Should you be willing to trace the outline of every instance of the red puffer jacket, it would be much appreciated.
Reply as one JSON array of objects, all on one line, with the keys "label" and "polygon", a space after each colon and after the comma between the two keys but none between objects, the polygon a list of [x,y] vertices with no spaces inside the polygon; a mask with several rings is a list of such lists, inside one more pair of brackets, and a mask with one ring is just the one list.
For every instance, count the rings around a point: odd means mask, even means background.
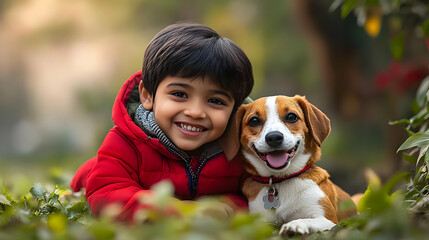
[{"label": "red puffer jacket", "polygon": [[171,154],[168,150],[158,139],[148,137],[141,128],[134,123],[127,110],[127,104],[132,92],[141,80],[141,72],[137,72],[127,80],[119,92],[114,104],[112,118],[115,125],[109,132],[101,146],[96,157],[90,160],[80,167],[73,179],[71,186],[75,192],[86,186],[86,197],[92,211],[96,216],[104,206],[113,203],[121,203],[123,207],[120,218],[130,220],[137,209],[145,207],[138,203],[138,198],[143,194],[151,194],[150,187],[164,179],[169,179],[175,187],[175,195],[180,199],[193,199],[206,195],[226,195],[236,206],[247,207],[247,201],[241,194],[241,185],[247,175],[242,167],[238,156],[229,162],[223,153],[217,155],[203,163],[195,174],[193,182],[190,169],[196,167],[188,164]]}]

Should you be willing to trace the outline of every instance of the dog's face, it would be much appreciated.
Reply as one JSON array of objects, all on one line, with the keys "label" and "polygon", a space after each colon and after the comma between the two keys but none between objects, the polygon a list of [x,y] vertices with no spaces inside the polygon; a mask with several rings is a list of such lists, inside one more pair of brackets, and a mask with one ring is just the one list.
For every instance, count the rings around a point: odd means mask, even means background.
[{"label": "dog's face", "polygon": [[329,119],[319,110],[312,105],[303,97],[297,96],[293,97],[279,96],[272,97],[262,98],[241,107],[237,113],[237,117],[242,119],[240,127],[241,131],[240,134],[241,152],[245,159],[245,168],[252,174],[257,174],[263,176],[272,176],[279,177],[295,173],[302,169],[311,161],[316,162],[320,156],[320,144],[327,136],[330,130]]}]

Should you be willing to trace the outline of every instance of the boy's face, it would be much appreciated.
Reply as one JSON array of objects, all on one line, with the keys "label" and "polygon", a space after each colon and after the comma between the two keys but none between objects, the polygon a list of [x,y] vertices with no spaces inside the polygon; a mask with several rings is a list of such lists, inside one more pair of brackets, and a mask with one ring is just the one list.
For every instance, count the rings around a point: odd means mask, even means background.
[{"label": "boy's face", "polygon": [[209,142],[216,140],[223,134],[226,128],[235,103],[231,93],[222,88],[209,79],[195,78],[196,79],[187,78],[173,77],[170,76],[163,79],[157,88],[154,101],[151,97],[140,82],[140,98],[145,109],[154,111],[155,119],[159,126],[171,141],[178,147],[186,151],[194,150]]}]

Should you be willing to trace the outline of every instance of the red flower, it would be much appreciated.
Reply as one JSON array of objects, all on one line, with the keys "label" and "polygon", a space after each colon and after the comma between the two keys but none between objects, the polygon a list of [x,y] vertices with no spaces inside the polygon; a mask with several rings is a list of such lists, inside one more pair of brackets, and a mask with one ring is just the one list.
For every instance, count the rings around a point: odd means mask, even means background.
[{"label": "red flower", "polygon": [[402,92],[408,89],[415,84],[420,82],[424,77],[428,75],[428,69],[412,65],[402,64],[396,61],[392,61],[389,66],[389,67],[386,71],[382,71],[376,74],[375,77],[376,88],[380,91],[388,89],[393,89],[398,92]]}]

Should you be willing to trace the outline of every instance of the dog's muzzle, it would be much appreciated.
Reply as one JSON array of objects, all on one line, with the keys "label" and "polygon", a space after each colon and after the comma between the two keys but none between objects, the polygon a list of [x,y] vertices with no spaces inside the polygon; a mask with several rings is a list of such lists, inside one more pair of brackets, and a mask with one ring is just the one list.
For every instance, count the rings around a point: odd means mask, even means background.
[{"label": "dog's muzzle", "polygon": [[284,136],[281,132],[277,131],[273,131],[266,134],[265,139],[266,144],[272,149],[269,151],[261,152],[252,144],[252,148],[262,161],[263,160],[267,165],[267,166],[273,169],[282,169],[288,166],[290,162],[294,157],[298,148],[300,141],[297,142],[292,148],[288,149],[284,149],[283,142],[284,144]]}]

